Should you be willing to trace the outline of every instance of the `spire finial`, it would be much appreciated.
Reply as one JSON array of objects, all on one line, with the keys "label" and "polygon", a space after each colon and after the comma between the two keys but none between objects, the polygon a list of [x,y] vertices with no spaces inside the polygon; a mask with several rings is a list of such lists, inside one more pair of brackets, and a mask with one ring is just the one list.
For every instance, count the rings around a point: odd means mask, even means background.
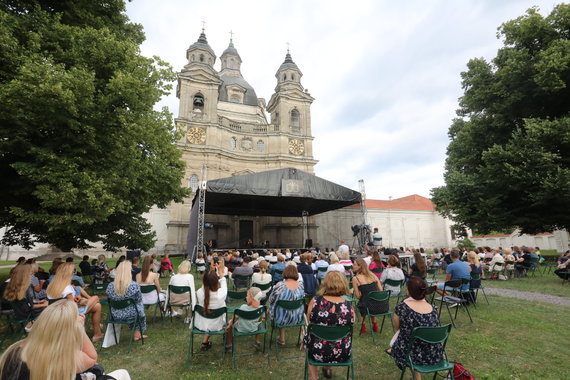
[{"label": "spire finial", "polygon": [[230,33],[230,42],[233,42],[233,37],[234,33],[231,29],[229,33]]},{"label": "spire finial", "polygon": [[287,48],[287,54],[291,53],[290,52],[290,43],[288,42],[286,42]]},{"label": "spire finial", "polygon": [[206,22],[203,20],[201,21],[203,25],[202,26],[202,33],[206,32],[205,31],[205,26]]}]

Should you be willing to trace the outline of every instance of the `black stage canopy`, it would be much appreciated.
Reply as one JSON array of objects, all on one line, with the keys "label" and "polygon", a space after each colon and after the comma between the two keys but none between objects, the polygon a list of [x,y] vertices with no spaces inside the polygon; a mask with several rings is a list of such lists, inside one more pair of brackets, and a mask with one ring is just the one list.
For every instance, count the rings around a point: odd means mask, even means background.
[{"label": "black stage canopy", "polygon": [[[291,168],[280,169],[213,180],[207,182],[205,214],[262,216],[300,217],[305,210],[309,215],[313,215],[359,203],[361,199],[360,193],[297,169]],[[198,202],[199,196],[194,197],[194,203]]]}]

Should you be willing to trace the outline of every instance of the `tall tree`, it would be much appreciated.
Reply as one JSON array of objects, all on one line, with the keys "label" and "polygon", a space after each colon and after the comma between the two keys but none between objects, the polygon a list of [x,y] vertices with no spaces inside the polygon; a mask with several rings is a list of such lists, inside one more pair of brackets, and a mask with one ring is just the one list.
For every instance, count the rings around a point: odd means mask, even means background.
[{"label": "tall tree", "polygon": [[50,243],[63,250],[88,247],[90,242],[103,242],[106,249],[115,249],[122,246],[148,248],[152,246],[154,234],[142,216],[153,205],[164,207],[171,201],[179,201],[187,193],[181,186],[184,167],[175,144],[177,138],[171,114],[166,109],[153,111],[154,104],[169,91],[175,76],[171,68],[156,57],[151,59],[141,56],[139,46],[144,39],[141,26],[128,21],[123,0],[80,0],[76,1],[42,0],[9,0],[0,3],[0,131],[0,226],[8,227],[3,239],[4,244],[19,244],[28,247],[35,242]]},{"label": "tall tree", "polygon": [[525,15],[505,23],[499,28],[498,37],[503,37],[504,45],[491,62],[481,59],[471,59],[461,77],[464,95],[460,100],[460,107],[448,133],[451,141],[448,147],[445,174],[445,186],[432,189],[433,200],[439,211],[464,225],[481,232],[519,227],[525,232],[534,233],[570,227],[570,80],[570,4],[560,4],[555,7],[549,16],[543,17],[537,8],[529,9]]}]

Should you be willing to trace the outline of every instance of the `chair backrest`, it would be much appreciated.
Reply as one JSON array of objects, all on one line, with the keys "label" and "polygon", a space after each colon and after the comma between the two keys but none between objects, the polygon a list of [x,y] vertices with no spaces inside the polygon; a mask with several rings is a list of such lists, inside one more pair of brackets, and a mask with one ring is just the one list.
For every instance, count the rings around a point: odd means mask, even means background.
[{"label": "chair backrest", "polygon": [[328,326],[313,324],[309,324],[307,328],[307,334],[310,334],[322,340],[325,340],[329,342],[332,342],[341,340],[347,336],[352,334],[352,325],[340,326]]},{"label": "chair backrest", "polygon": [[59,297],[61,298],[56,298],[52,299],[48,298],[48,304],[50,305],[60,300],[64,299],[64,297]]},{"label": "chair backrest", "polygon": [[253,276],[251,275],[245,275],[233,274],[232,277],[235,280],[243,281],[247,281]]},{"label": "chair backrest", "polygon": [[400,286],[402,285],[404,281],[402,280],[398,280],[386,279],[385,281],[385,285],[386,284],[393,287]]},{"label": "chair backrest", "polygon": [[326,272],[328,271],[328,267],[318,267],[318,272]]},{"label": "chair backrest", "polygon": [[260,306],[260,307],[256,309],[251,311],[247,311],[239,309],[234,310],[234,315],[239,318],[241,319],[252,320],[258,320],[266,314],[266,310],[265,306]]},{"label": "chair backrest", "polygon": [[227,291],[227,298],[228,302],[231,302],[233,300],[241,300],[245,301],[245,300],[247,296],[247,291]]},{"label": "chair backrest", "polygon": [[283,274],[283,270],[281,270],[275,269],[274,273],[277,274],[281,275]]},{"label": "chair backrest", "polygon": [[437,327],[415,327],[412,332],[410,342],[413,342],[413,340],[418,339],[424,342],[431,344],[436,344],[440,343],[444,345],[448,338],[451,327],[451,323],[446,325]]},{"label": "chair backrest", "polygon": [[276,303],[276,307],[280,307],[289,310],[296,310],[304,306],[304,302],[303,304],[304,299],[299,299],[297,300],[277,300]]},{"label": "chair backrest", "polygon": [[372,272],[376,274],[381,274],[384,270],[385,269],[381,267],[378,267],[371,269]]},{"label": "chair backrest", "polygon": [[270,282],[266,284],[262,284],[254,283],[253,282],[252,287],[257,287],[262,291],[270,289],[272,286],[271,282]]},{"label": "chair backrest", "polygon": [[168,288],[168,292],[176,294],[180,294],[189,293],[191,292],[191,288],[188,286],[179,286],[169,285]]},{"label": "chair backrest", "polygon": [[385,291],[373,291],[369,293],[368,294],[368,299],[371,300],[379,302],[385,301],[389,299],[391,291],[387,290]]},{"label": "chair backrest", "polygon": [[460,279],[456,280],[452,280],[445,282],[444,287],[444,291],[445,289],[446,288],[459,288],[462,284],[462,280]]},{"label": "chair backrest", "polygon": [[481,278],[481,274],[471,273],[471,280],[480,280]]},{"label": "chair backrest", "polygon": [[196,305],[194,311],[203,317],[209,319],[214,319],[219,317],[227,313],[227,309],[226,307],[222,307],[217,309],[211,309],[210,308],[209,313],[205,313],[204,309],[201,305]]},{"label": "chair backrest", "polygon": [[135,306],[136,304],[135,300],[130,298],[125,298],[127,299],[119,300],[115,300],[109,299],[109,304],[112,309],[122,310],[131,306]]},{"label": "chair backrest", "polygon": [[93,290],[96,291],[106,291],[107,287],[108,287],[109,283],[104,283],[100,284],[94,283],[96,284],[92,284]]},{"label": "chair backrest", "polygon": [[154,291],[158,291],[156,285],[152,284],[142,284],[140,285],[141,293],[150,293]]},{"label": "chair backrest", "polygon": [[345,272],[346,271],[352,271],[353,266],[351,265],[344,265]]},{"label": "chair backrest", "polygon": [[499,267],[499,268],[503,266],[503,263],[501,262],[495,262],[493,265],[493,267]]}]

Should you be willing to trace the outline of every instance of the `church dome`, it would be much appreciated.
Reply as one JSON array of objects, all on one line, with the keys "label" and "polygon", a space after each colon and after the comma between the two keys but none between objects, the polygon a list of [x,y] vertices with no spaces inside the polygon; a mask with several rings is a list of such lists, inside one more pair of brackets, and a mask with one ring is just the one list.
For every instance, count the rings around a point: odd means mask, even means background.
[{"label": "church dome", "polygon": [[235,48],[233,43],[232,40],[229,44],[229,45],[224,51],[221,56],[222,57],[226,56],[227,55],[234,55],[240,58],[241,61],[241,58],[238,53],[236,48]]},{"label": "church dome", "polygon": [[292,69],[299,70],[298,66],[294,63],[290,54],[289,51],[288,51],[286,55],[285,60],[280,66],[278,71],[279,71],[287,69]]},{"label": "church dome", "polygon": [[258,106],[258,99],[254,89],[244,78],[240,76],[230,75],[221,75],[220,78],[224,83],[220,86],[219,97],[220,101],[229,102],[227,88],[236,85],[242,87],[245,91],[243,102],[243,104],[254,106]]},{"label": "church dome", "polygon": [[208,50],[215,58],[215,54],[213,50],[208,43],[204,31],[200,34],[200,35],[198,40],[189,47],[188,50],[198,49],[199,48]]}]

